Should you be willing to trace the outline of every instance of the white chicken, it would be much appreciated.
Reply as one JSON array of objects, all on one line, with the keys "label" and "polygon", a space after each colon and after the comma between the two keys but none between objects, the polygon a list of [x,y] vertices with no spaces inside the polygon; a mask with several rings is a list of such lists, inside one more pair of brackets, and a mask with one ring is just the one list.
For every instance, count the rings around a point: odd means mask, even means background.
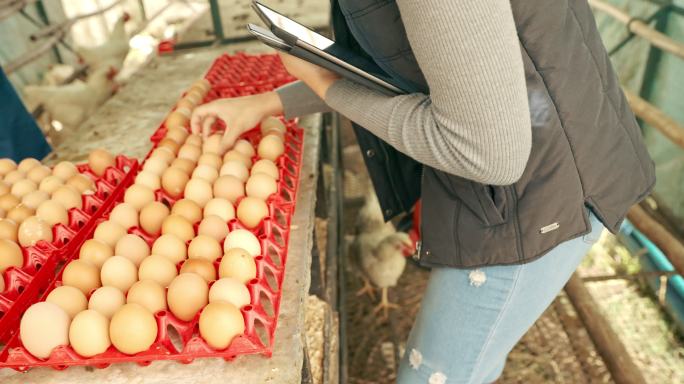
[{"label": "white chicken", "polygon": [[87,81],[75,81],[69,84],[58,86],[47,86],[29,85],[24,88],[24,96],[27,104],[36,106],[42,104],[53,120],[57,120],[66,128],[75,128],[79,125],[113,94],[116,88],[113,78],[117,73],[113,68],[101,68],[91,74]]},{"label": "white chicken", "polygon": [[92,72],[104,67],[113,67],[117,70],[121,70],[124,61],[130,49],[129,38],[125,30],[125,23],[131,19],[129,13],[124,13],[116,22],[108,39],[105,43],[95,47],[76,47],[75,52],[80,58],[81,63],[88,65]]},{"label": "white chicken", "polygon": [[390,308],[398,308],[398,305],[390,302],[388,296],[388,288],[396,285],[406,266],[406,260],[404,253],[412,247],[412,242],[407,234],[402,232],[397,232],[391,222],[385,223],[376,194],[371,185],[366,193],[364,206],[359,211],[356,222],[356,235],[352,244],[352,252],[356,255],[358,267],[361,269],[364,286],[357,292],[357,296],[368,293],[374,299],[374,285],[382,290],[381,300],[373,313],[383,310],[386,318]]}]

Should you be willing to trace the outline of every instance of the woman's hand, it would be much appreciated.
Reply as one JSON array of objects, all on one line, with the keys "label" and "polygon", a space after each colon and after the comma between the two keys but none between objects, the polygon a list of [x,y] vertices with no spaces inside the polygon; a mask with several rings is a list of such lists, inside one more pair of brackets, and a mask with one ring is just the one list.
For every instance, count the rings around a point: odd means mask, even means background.
[{"label": "woman's hand", "polygon": [[340,78],[338,75],[324,68],[283,52],[278,52],[285,67],[290,74],[307,84],[321,99],[325,100],[325,95],[329,87]]},{"label": "woman's hand", "polygon": [[261,94],[232,98],[219,99],[196,107],[193,111],[191,119],[191,127],[192,133],[197,134],[201,133],[204,137],[208,136],[211,127],[217,119],[223,120],[226,126],[222,142],[222,146],[224,151],[232,147],[240,135],[257,125],[260,121],[269,116],[281,114],[283,107],[279,97],[275,91]]}]

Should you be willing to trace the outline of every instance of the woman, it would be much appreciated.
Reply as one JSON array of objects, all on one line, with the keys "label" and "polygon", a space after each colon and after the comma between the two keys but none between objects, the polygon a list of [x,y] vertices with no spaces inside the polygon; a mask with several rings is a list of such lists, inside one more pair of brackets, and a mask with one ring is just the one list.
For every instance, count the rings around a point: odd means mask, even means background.
[{"label": "woman", "polygon": [[336,41],[370,57],[397,81],[414,92],[396,97],[385,96],[301,60],[283,55],[283,61],[289,72],[301,81],[267,94],[213,102],[195,110],[191,123],[196,131],[207,117],[224,119],[230,128],[225,137],[228,144],[265,116],[282,113],[291,117],[328,108],[338,111],[357,124],[356,135],[387,220],[408,209],[422,196],[422,245],[418,253],[421,264],[432,267],[430,280],[399,371],[398,383],[488,383],[500,377],[508,353],[559,292],[604,227],[616,232],[629,207],[647,195],[655,182],[653,164],[641,139],[639,128],[622,94],[586,0],[551,1],[533,0],[452,2],[444,0],[340,0],[332,5]]}]

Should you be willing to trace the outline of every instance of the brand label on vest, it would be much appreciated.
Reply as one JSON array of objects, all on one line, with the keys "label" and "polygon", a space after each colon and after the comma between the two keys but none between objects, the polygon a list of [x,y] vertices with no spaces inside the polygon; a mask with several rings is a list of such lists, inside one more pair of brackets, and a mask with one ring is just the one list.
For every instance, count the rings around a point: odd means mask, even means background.
[{"label": "brand label on vest", "polygon": [[559,227],[559,223],[557,222],[555,222],[551,224],[543,227],[540,229],[540,233],[543,234],[545,234],[558,229]]}]

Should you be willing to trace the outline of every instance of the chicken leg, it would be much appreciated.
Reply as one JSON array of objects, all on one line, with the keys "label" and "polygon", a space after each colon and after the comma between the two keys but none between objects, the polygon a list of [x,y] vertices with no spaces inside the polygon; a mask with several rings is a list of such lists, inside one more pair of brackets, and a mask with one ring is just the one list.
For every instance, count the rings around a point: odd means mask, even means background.
[{"label": "chicken leg", "polygon": [[380,290],[382,290],[382,295],[381,302],[374,308],[373,313],[376,314],[382,310],[384,314],[384,318],[387,318],[388,316],[389,309],[398,309],[401,307],[397,304],[391,303],[388,298],[388,287],[384,287]]},{"label": "chicken leg", "polygon": [[361,278],[363,282],[363,287],[356,292],[356,297],[366,294],[374,301],[375,299],[375,292],[374,294],[375,289],[369,279],[365,276],[361,276]]}]

